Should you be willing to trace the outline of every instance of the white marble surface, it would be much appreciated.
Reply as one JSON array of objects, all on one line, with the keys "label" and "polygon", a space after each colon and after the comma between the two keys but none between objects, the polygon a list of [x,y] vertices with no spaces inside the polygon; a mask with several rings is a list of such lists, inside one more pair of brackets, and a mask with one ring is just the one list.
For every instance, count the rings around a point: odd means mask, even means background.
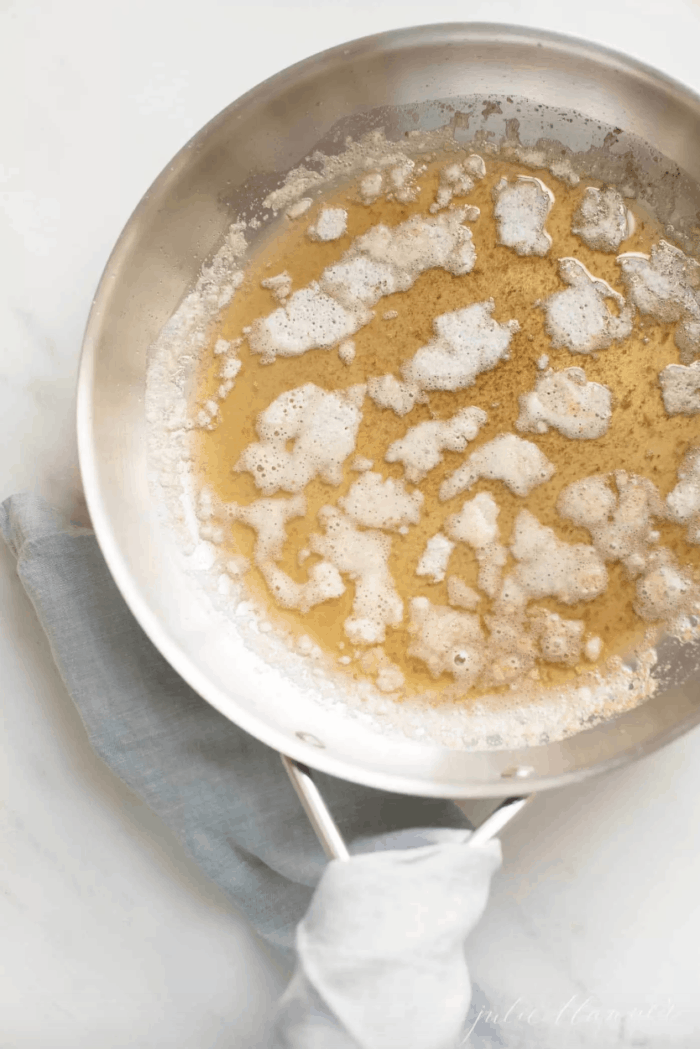
[{"label": "white marble surface", "polygon": [[[93,291],[113,242],[145,188],[185,140],[216,112],[257,81],[308,54],[356,36],[402,25],[466,18],[537,25],[586,36],[626,50],[700,89],[700,6],[678,0],[597,0],[576,6],[550,2],[418,3],[219,2],[173,5],[161,0],[0,2],[0,497],[33,487],[58,504],[77,510],[80,499],[74,452],[73,393],[81,336]],[[4,724],[0,826],[0,1043],[3,1049],[107,1049],[130,1045],[175,1049],[265,1045],[269,1009],[283,979],[228,901],[206,881],[163,827],[92,755],[4,546],[0,545],[0,659]],[[695,1047],[700,1040],[700,913],[695,904],[700,871],[700,734],[696,732],[642,763],[591,784],[539,798],[504,837],[505,860],[487,914],[469,946],[478,1003],[500,1011],[500,1036],[490,1036],[495,1017],[483,1014],[472,1038],[474,1045],[556,1049],[605,1046]]]}]

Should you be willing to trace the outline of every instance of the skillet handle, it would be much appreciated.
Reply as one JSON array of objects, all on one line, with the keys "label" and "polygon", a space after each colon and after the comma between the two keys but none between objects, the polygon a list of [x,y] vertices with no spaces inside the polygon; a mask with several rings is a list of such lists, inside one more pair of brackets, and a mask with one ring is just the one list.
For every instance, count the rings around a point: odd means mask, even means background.
[{"label": "skillet handle", "polygon": [[497,836],[500,832],[536,795],[515,796],[504,799],[490,815],[475,829],[467,844],[477,846]]},{"label": "skillet handle", "polygon": [[[340,832],[322,796],[313,780],[311,770],[307,766],[281,753],[281,761],[326,855],[329,860],[348,860],[350,855]],[[524,807],[535,795],[507,797],[473,833],[467,844],[477,846],[496,836]]]},{"label": "skillet handle", "polygon": [[281,760],[309,820],[328,859],[348,860],[350,855],[341,834],[314,781],[309,767],[280,753]]}]

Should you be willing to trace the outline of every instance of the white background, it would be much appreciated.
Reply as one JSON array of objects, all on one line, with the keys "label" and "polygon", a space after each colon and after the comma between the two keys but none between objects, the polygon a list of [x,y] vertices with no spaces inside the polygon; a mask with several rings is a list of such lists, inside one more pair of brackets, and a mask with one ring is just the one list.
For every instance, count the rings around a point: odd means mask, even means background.
[{"label": "white background", "polygon": [[[95,286],[113,243],[143,191],[189,136],[238,95],[286,65],[347,39],[405,25],[470,19],[541,26],[592,38],[637,56],[700,90],[700,8],[692,2],[470,3],[296,3],[135,0],[0,2],[0,498],[33,487],[57,504],[77,511],[79,500],[73,433],[73,392],[82,332]],[[6,1049],[87,1049],[264,1046],[266,1018],[283,979],[221,893],[204,879],[163,827],[92,755],[4,546],[0,545],[0,683],[4,732],[0,839],[0,1047]],[[697,1046],[700,1036],[697,887],[700,881],[700,737],[697,732],[642,763],[587,786],[539,799],[504,838],[505,863],[486,915],[469,948],[474,980],[510,1014],[501,1017],[502,1035],[514,1047]]]}]

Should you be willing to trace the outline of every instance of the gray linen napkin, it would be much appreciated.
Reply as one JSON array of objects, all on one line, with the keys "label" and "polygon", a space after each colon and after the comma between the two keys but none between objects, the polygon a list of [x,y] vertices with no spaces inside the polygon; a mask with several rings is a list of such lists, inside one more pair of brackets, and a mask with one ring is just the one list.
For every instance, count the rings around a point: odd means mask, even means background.
[{"label": "gray linen napkin", "polygon": [[[109,767],[165,821],[208,875],[228,894],[262,936],[291,960],[295,933],[321,880],[314,902],[299,929],[296,973],[280,1005],[278,1036],[285,1046],[441,1048],[453,1044],[469,1004],[469,982],[463,955],[464,938],[485,906],[490,876],[501,861],[498,842],[479,850],[466,846],[469,824],[453,802],[390,794],[318,774],[317,782],[354,857],[348,862],[328,865],[275,752],[228,721],[190,689],[151,644],[127,608],[110,575],[91,530],[74,527],[38,497],[27,494],[11,497],[0,506],[0,531],[17,559],[17,570],[46,633],[59,671],[80,713],[92,745]],[[371,856],[366,853],[399,846],[398,851]],[[418,1022],[432,1013],[441,1023]],[[419,965],[406,964],[412,951]],[[441,986],[440,1001],[430,1001]],[[384,936],[370,937],[381,926]]]}]

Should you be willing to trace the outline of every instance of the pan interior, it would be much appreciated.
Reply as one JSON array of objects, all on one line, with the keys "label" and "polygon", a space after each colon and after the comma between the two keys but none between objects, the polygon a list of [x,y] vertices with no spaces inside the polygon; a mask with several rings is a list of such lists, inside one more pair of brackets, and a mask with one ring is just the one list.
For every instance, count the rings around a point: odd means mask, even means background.
[{"label": "pan interior", "polygon": [[[157,442],[154,464],[153,420],[143,409],[147,373],[167,382],[167,347],[180,336],[191,289],[215,291],[238,262],[229,232],[233,221],[245,220],[249,251],[273,231],[280,216],[263,204],[284,188],[290,169],[333,180],[346,176],[348,145],[379,131],[393,146],[410,152],[424,135],[474,148],[510,150],[521,159],[538,151],[551,164],[569,165],[581,176],[630,187],[667,227],[667,235],[687,251],[697,251],[700,161],[681,148],[675,160],[661,152],[648,127],[650,107],[626,111],[627,121],[602,119],[621,115],[599,85],[606,79],[627,85],[620,109],[651,74],[582,45],[551,39],[548,66],[538,42],[521,33],[483,32],[477,42],[449,27],[422,34],[391,34],[390,47],[359,41],[349,55],[329,53],[275,78],[215,119],[164,173],[137,210],[110,261],[88,329],[81,376],[80,440],[87,495],[97,533],[115,577],[140,621],[162,652],[200,693],[234,721],[273,746],[331,772],[379,786],[425,794],[486,795],[512,791],[512,776],[522,776],[538,787],[580,777],[657,744],[696,719],[697,646],[668,639],[659,647],[657,692],[639,708],[591,729],[596,712],[587,711],[570,737],[517,748],[494,736],[483,751],[468,750],[468,735],[461,728],[436,726],[422,743],[367,717],[284,655],[284,673],[274,638],[261,635],[240,606],[231,620],[229,595],[220,593],[206,544],[191,544],[191,528],[183,544],[180,479],[170,477]],[[366,88],[348,92],[348,69],[364,64],[377,80],[378,69],[388,70],[385,105],[370,105]],[[693,97],[658,77],[651,92],[688,120],[700,121]],[[569,46],[579,75],[578,110],[550,104],[573,94],[557,92]],[[195,360],[180,358],[170,377],[187,393]],[[479,92],[429,94],[459,83],[483,87]],[[504,69],[510,61],[513,94],[487,89],[502,86]],[[162,495],[154,498],[153,466]],[[529,67],[534,53],[541,59],[539,69]]]}]

